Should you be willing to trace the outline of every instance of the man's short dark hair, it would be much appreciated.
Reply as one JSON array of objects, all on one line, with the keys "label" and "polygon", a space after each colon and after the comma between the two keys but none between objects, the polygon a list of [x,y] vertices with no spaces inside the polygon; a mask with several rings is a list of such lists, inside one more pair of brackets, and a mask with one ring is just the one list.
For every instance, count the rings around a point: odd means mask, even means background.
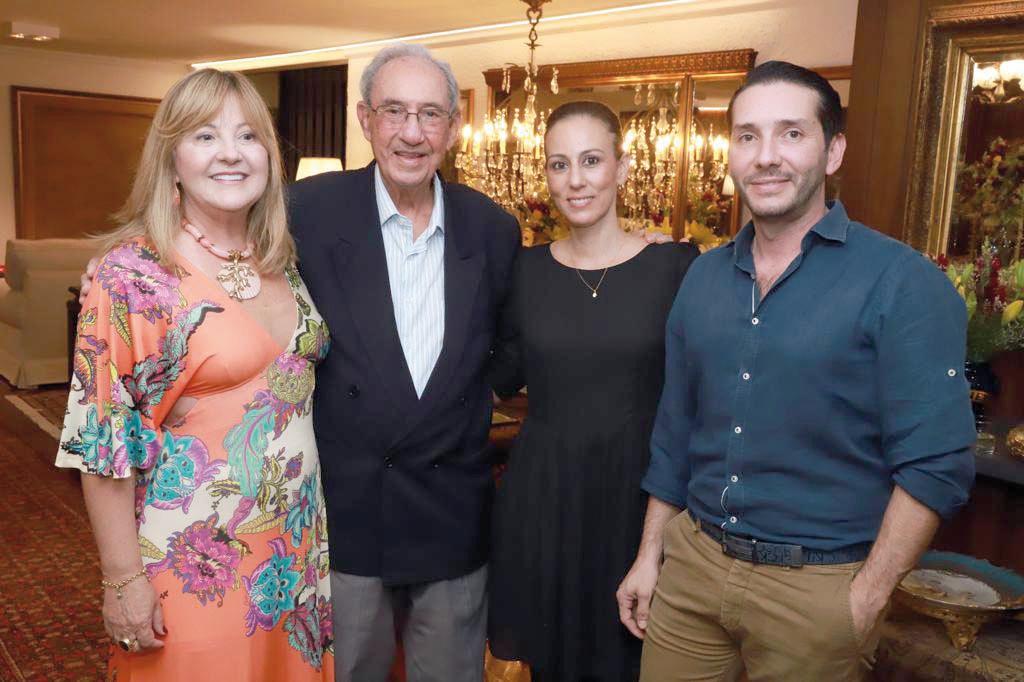
[{"label": "man's short dark hair", "polygon": [[784,61],[769,61],[755,67],[748,75],[746,81],[733,95],[728,106],[727,115],[728,123],[731,129],[733,106],[738,96],[751,86],[778,83],[789,83],[809,88],[817,94],[819,102],[817,110],[818,118],[823,130],[826,146],[830,143],[834,136],[843,132],[844,126],[844,118],[840,96],[828,81],[815,71]]}]

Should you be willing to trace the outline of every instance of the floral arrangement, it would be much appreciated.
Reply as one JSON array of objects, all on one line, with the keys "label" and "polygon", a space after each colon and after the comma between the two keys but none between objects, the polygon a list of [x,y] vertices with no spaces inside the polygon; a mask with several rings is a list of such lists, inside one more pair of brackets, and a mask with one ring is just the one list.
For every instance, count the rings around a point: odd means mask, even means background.
[{"label": "floral arrangement", "polygon": [[995,354],[1002,351],[1024,350],[1024,260],[1018,260],[1004,267],[994,247],[986,240],[977,259],[961,263],[952,263],[942,255],[937,260],[937,264],[942,268],[965,302],[968,314],[967,345],[967,360],[974,362],[986,362]]},{"label": "floral arrangement", "polygon": [[687,183],[688,217],[694,222],[701,225],[714,227],[719,225],[723,215],[728,212],[731,197],[723,197],[719,191],[719,183],[703,182],[691,175],[691,181]]},{"label": "floral arrangement", "polygon": [[567,237],[569,233],[568,223],[555,206],[549,195],[545,192],[542,196],[532,199],[527,199],[517,207],[517,216],[522,234],[522,244],[527,247],[549,243]]},{"label": "floral arrangement", "polygon": [[688,241],[696,245],[703,252],[721,245],[728,242],[729,238],[718,235],[714,230],[706,225],[693,221],[689,221],[686,225],[685,235]]},{"label": "floral arrangement", "polygon": [[978,229],[979,236],[993,241],[1001,249],[1016,243],[1018,257],[1021,238],[1021,228],[1024,223],[1024,143],[1019,142],[1012,144],[998,136],[979,160],[961,167],[959,174],[956,201],[957,216],[971,221]]},{"label": "floral arrangement", "polygon": [[650,212],[639,218],[621,218],[620,221],[623,229],[627,232],[660,233],[673,237],[673,229],[671,215],[669,210],[664,211]]}]

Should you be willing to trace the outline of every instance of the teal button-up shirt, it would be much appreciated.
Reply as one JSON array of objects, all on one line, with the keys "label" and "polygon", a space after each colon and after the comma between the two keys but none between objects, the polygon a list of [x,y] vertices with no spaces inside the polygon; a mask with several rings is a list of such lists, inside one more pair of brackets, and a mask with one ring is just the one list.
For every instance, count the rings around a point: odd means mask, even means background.
[{"label": "teal button-up shirt", "polygon": [[894,483],[945,518],[966,502],[975,471],[971,449],[975,436],[967,381],[963,378],[967,309],[942,271],[915,250],[851,220],[837,201],[802,241],[801,253],[760,301],[752,252],[753,224],[746,225],[732,242],[695,260],[681,286],[667,324],[665,383],[652,439],[652,458],[643,486],[650,494],[737,534],[826,551],[875,540]]}]

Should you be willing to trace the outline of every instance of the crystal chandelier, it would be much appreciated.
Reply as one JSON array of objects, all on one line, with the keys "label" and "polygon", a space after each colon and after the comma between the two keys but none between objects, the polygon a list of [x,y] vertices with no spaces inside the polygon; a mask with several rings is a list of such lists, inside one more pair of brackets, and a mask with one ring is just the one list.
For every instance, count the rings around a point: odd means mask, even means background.
[{"label": "crystal chandelier", "polygon": [[[679,109],[682,81],[628,85],[634,92],[635,112],[624,116],[622,149],[631,159],[629,173],[619,195],[624,229],[671,229],[680,206],[680,173],[685,173],[687,220],[715,230],[728,206],[731,192],[724,192],[728,143],[725,137],[693,124],[685,137]],[[565,228],[554,227],[558,210],[552,206],[546,185],[544,140],[547,111],[537,109],[537,95],[543,81],[549,84],[551,94],[559,94],[558,67],[538,67],[535,57],[542,6],[551,0],[519,0],[527,5],[529,59],[524,74],[522,108],[511,106],[512,98],[485,118],[482,128],[476,129],[468,122],[464,126],[454,162],[460,181],[484,193],[519,219],[525,234],[545,231],[544,240],[565,236]],[[513,64],[506,64],[501,70],[501,91],[511,94]]]},{"label": "crystal chandelier", "polygon": [[[623,204],[626,230],[642,229],[650,223],[657,225],[671,225],[671,214],[675,196],[678,159],[683,140],[678,131],[678,102],[681,83],[677,81],[668,88],[659,88],[652,83],[647,85],[646,108],[630,120],[623,133],[622,151],[631,157],[630,169],[621,196]],[[643,86],[638,83],[634,88],[634,105],[644,105]]]},{"label": "crystal chandelier", "polygon": [[733,185],[727,175],[727,166],[729,142],[726,136],[714,133],[714,127],[709,125],[705,135],[695,122],[691,125],[690,142],[687,152],[688,156],[688,174],[686,186],[687,192],[688,221],[709,228],[714,231],[721,227],[724,214],[728,211],[734,192]]},{"label": "crystal chandelier", "polygon": [[[528,5],[527,14],[530,30],[528,35],[529,61],[525,69],[525,104],[522,110],[515,108],[511,114],[507,107],[496,111],[493,118],[486,116],[483,129],[474,131],[470,123],[463,127],[461,147],[456,155],[456,167],[465,183],[483,192],[507,209],[515,213],[521,211],[525,201],[538,199],[545,190],[544,169],[544,154],[545,112],[537,112],[536,105],[540,70],[535,61],[535,51],[538,46],[537,25],[542,16],[542,6],[551,0],[520,0]],[[510,93],[512,64],[507,64],[503,70],[503,91]],[[558,94],[558,69],[551,67],[550,89],[553,94]]]}]

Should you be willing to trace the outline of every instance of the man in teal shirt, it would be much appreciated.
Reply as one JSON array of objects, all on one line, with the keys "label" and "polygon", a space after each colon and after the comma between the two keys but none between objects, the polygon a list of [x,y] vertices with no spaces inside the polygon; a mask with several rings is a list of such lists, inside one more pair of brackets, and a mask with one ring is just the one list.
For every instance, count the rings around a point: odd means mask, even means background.
[{"label": "man in teal shirt", "polygon": [[753,219],[731,243],[697,259],[683,282],[668,321],[665,385],[652,439],[652,460],[643,484],[650,497],[642,547],[617,595],[624,624],[645,641],[642,680],[728,679],[745,667],[753,680],[863,679],[877,641],[877,631],[892,592],[931,541],[940,520],[965,504],[974,473],[970,448],[975,436],[964,369],[966,317],[964,304],[942,273],[919,252],[849,219],[839,202],[825,203],[825,178],[839,169],[846,143],[838,94],[819,74],[785,62],[769,62],[754,69],[730,105],[730,173]]}]

